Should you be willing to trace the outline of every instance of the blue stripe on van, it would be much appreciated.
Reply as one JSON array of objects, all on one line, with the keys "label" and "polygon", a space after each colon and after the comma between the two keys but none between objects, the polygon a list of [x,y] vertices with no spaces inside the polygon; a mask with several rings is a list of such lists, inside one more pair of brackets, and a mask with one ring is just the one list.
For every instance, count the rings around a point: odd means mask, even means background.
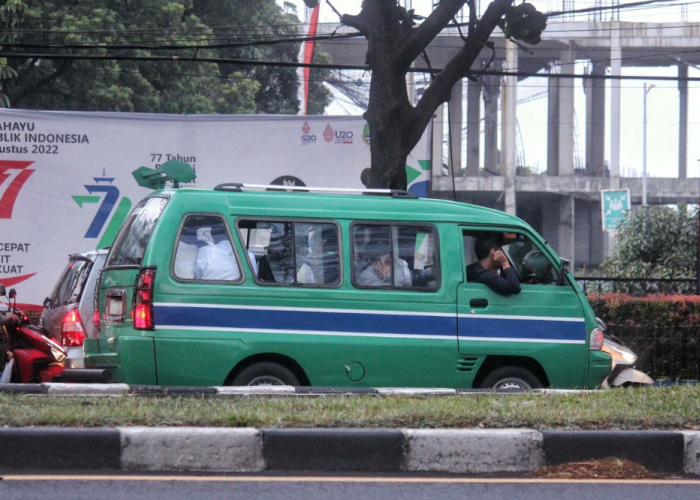
[{"label": "blue stripe on van", "polygon": [[[422,336],[451,337],[457,329],[456,318],[425,314],[401,315],[376,313],[321,311],[301,308],[297,310],[283,309],[230,308],[210,306],[154,304],[155,323],[159,327],[234,329],[251,330],[307,332],[311,333],[330,332],[373,335]],[[585,343],[586,336],[585,323],[579,319],[551,318],[546,320],[517,318],[481,318],[477,316],[460,317],[459,328],[459,338],[465,340],[474,339],[513,340],[539,342],[568,342]]]},{"label": "blue stripe on van", "polygon": [[456,330],[456,318],[435,316],[376,314],[361,314],[341,312],[325,312],[300,310],[236,309],[186,306],[167,306],[155,304],[154,309],[156,325],[164,327],[173,326],[223,328],[235,328],[255,330],[285,330],[319,332],[372,333],[381,334],[437,336],[453,335]]},{"label": "blue stripe on van", "polygon": [[467,340],[470,336],[482,339],[498,339],[503,338],[520,340],[543,341],[556,341],[579,342],[585,343],[586,337],[586,330],[584,321],[570,320],[563,318],[559,320],[539,320],[535,318],[526,320],[510,318],[481,318],[477,316],[460,317],[459,337]]}]

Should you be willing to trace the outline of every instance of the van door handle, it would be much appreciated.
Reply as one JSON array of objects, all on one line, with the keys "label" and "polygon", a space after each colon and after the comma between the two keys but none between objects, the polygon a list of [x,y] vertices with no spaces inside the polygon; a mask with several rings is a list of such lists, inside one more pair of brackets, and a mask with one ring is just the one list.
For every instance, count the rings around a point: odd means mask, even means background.
[{"label": "van door handle", "polygon": [[488,306],[488,300],[484,298],[479,298],[475,299],[471,299],[470,301],[470,305],[471,307],[480,308],[484,308]]}]

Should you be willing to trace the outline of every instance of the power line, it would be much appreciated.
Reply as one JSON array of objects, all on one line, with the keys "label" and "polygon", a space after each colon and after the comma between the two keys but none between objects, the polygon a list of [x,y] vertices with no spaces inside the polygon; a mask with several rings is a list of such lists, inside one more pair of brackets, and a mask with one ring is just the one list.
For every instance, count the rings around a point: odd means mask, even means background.
[{"label": "power line", "polygon": [[[27,54],[5,53],[0,52],[0,57],[11,59],[77,60],[98,61],[137,61],[160,62],[185,62],[227,64],[241,66],[263,66],[297,68],[302,67],[325,69],[371,71],[371,69],[363,66],[290,62],[282,61],[268,61],[246,60],[223,58],[205,58],[170,56],[131,56],[109,55],[80,55],[48,54]],[[486,75],[526,77],[577,79],[608,80],[635,80],[700,82],[700,77],[689,77],[646,75],[608,75],[561,73],[539,73],[519,71],[515,72],[488,70],[490,71],[474,70],[470,72],[476,76]],[[430,69],[412,68],[408,71],[415,73],[430,73]],[[440,71],[440,68],[433,68],[433,71]]]}]

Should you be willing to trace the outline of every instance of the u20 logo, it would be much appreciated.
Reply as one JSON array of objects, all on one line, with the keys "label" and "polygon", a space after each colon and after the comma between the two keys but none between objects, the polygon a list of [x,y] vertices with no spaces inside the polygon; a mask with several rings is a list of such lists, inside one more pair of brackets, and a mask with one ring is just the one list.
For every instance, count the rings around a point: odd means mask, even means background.
[{"label": "u20 logo", "polygon": [[[120,197],[120,190],[112,184],[115,178],[101,177],[103,178],[93,178],[96,184],[84,185],[89,195],[77,195],[71,196],[81,209],[84,204],[101,203],[95,215],[85,234],[84,238],[97,238],[101,236],[96,248],[101,248],[111,245],[119,229],[126,218],[131,208],[131,201],[125,197]],[[111,219],[107,225],[111,214]]]}]

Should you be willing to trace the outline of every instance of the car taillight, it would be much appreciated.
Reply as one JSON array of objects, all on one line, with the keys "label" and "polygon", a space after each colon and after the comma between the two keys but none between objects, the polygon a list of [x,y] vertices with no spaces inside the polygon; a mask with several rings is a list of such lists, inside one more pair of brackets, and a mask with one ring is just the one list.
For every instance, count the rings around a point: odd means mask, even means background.
[{"label": "car taillight", "polygon": [[65,314],[62,320],[62,331],[61,336],[63,346],[82,346],[86,335],[83,327],[78,309],[72,309]]},{"label": "car taillight", "polygon": [[93,315],[92,322],[93,320],[93,325],[96,331],[99,331],[100,327],[100,313],[99,309],[95,308]]},{"label": "car taillight", "polygon": [[605,340],[603,331],[599,328],[595,327],[591,332],[590,337],[590,342],[589,349],[593,351],[598,351],[602,350],[604,344],[604,340]]},{"label": "car taillight", "polygon": [[99,298],[100,287],[102,276],[102,271],[100,271],[97,279],[93,297],[93,315],[92,319],[94,328],[96,332],[100,332],[100,321]]},{"label": "car taillight", "polygon": [[134,294],[132,313],[132,321],[135,329],[144,330],[151,330],[155,328],[153,313],[153,291],[155,276],[155,269],[152,268],[142,269],[137,277]]}]

